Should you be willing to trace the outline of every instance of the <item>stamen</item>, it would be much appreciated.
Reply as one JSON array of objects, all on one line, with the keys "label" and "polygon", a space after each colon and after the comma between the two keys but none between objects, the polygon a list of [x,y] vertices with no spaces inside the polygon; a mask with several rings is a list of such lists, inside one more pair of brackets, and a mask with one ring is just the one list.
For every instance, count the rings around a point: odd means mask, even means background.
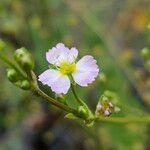
[{"label": "stamen", "polygon": [[59,70],[63,75],[67,75],[71,74],[75,71],[76,67],[75,63],[71,63],[64,61],[66,62],[62,62],[59,68]]}]

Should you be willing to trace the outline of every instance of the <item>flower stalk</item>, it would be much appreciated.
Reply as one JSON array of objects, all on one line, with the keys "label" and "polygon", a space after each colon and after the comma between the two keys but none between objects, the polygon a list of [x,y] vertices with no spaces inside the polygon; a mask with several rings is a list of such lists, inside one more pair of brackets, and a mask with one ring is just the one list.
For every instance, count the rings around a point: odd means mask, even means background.
[{"label": "flower stalk", "polygon": [[46,100],[51,104],[67,112],[74,113],[72,114],[77,114],[77,110],[68,106],[63,104],[52,98],[48,96],[48,95],[38,88],[35,89],[37,90],[33,91],[37,93],[36,94]]},{"label": "flower stalk", "polygon": [[73,84],[71,84],[71,89],[75,98],[79,104],[83,106],[84,104],[84,103],[78,96],[75,91],[75,88]]}]

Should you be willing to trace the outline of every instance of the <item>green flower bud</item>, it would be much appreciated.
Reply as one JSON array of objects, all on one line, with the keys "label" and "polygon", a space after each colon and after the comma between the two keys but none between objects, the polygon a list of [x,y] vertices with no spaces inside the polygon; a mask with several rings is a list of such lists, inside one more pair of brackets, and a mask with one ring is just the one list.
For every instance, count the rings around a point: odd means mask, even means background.
[{"label": "green flower bud", "polygon": [[87,109],[83,106],[79,106],[78,109],[78,111],[80,115],[80,117],[85,118],[87,118],[89,114],[88,113]]},{"label": "green flower bud", "polygon": [[12,82],[16,82],[17,81],[19,76],[17,71],[14,69],[12,68],[7,70],[7,75],[8,79]]},{"label": "green flower bud", "polygon": [[29,90],[30,88],[30,82],[27,80],[23,80],[21,83],[20,87],[25,90]]},{"label": "green flower bud", "polygon": [[64,96],[61,94],[55,94],[55,98],[60,102],[64,104],[66,104],[66,100]]},{"label": "green flower bud", "polygon": [[21,48],[15,51],[14,56],[14,58],[16,61],[20,66],[21,67],[26,70],[27,69],[28,70],[32,70],[34,67],[34,61],[32,56],[24,47],[22,48]]},{"label": "green flower bud", "polygon": [[74,119],[78,119],[74,114],[70,113],[69,113],[65,115],[65,118],[72,120]]},{"label": "green flower bud", "polygon": [[146,48],[143,48],[141,52],[141,56],[144,58],[149,58],[150,56],[150,50],[149,49],[145,47]]}]

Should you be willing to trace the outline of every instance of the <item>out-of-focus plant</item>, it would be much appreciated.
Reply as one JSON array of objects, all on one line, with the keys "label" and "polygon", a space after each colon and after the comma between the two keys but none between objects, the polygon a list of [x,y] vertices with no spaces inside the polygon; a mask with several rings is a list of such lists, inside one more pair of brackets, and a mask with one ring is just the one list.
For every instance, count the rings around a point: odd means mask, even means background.
[{"label": "out-of-focus plant", "polygon": [[[50,97],[39,88],[36,75],[33,70],[34,70],[35,63],[33,57],[26,48],[22,48],[18,49],[14,52],[14,62],[9,58],[3,54],[3,50],[7,45],[0,39],[0,59],[8,65],[7,74],[8,79],[15,85],[21,89],[30,91],[36,95],[41,97],[46,100],[51,104],[67,112],[64,118],[79,120],[83,120],[86,125],[89,126],[93,125],[97,121],[103,122],[120,123],[127,123],[131,122],[140,123],[150,123],[150,117],[148,116],[141,118],[133,117],[135,118],[130,118],[112,117],[111,114],[119,113],[120,109],[118,105],[118,99],[117,95],[113,92],[106,90],[101,96],[96,107],[95,113],[93,113],[87,104],[80,98],[79,98],[77,93],[75,89],[77,84],[81,86],[88,86],[89,83],[92,83],[98,74],[99,70],[96,61],[93,57],[88,55],[83,57],[77,63],[76,61],[77,55],[78,57],[78,52],[76,48],[71,48],[70,50],[62,44],[58,44],[48,52],[46,54],[47,61],[50,63],[50,68],[43,73],[37,79],[42,82],[44,85],[48,85],[56,94],[55,98]],[[70,87],[75,98],[78,103],[78,107],[72,107],[67,103],[65,95],[69,90]],[[142,56],[147,57],[148,52],[145,48]],[[72,101],[72,99],[69,100]]]},{"label": "out-of-focus plant", "polygon": [[[149,47],[144,47],[141,51],[141,57],[142,57],[144,61],[144,65],[146,69],[150,72],[150,51]],[[150,24],[149,23],[147,27],[148,37],[150,34]]]},{"label": "out-of-focus plant", "polygon": [[144,65],[146,69],[150,72],[150,52],[149,48],[146,47],[142,49],[141,54],[142,57],[144,61]]}]

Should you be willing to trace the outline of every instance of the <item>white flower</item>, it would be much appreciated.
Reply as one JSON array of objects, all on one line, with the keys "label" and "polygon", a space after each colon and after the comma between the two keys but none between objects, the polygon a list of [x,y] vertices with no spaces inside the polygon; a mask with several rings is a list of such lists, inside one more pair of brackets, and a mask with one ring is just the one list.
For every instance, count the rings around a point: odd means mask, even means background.
[{"label": "white flower", "polygon": [[69,76],[72,76],[73,80],[79,85],[84,87],[93,82],[97,76],[99,71],[99,69],[96,63],[96,61],[92,56],[88,55],[87,55],[83,57],[76,63],[76,61],[78,54],[78,50],[75,48],[74,47],[70,49],[66,47],[65,46],[64,44],[60,43],[58,44],[47,52],[46,54],[46,58],[48,62],[52,65],[53,65],[54,69],[49,69],[44,72],[40,75],[38,80],[42,82],[45,85],[47,85],[51,87],[52,91],[53,91],[58,94],[62,94],[61,93],[65,94],[67,93],[69,89],[71,84],[70,81]]}]

